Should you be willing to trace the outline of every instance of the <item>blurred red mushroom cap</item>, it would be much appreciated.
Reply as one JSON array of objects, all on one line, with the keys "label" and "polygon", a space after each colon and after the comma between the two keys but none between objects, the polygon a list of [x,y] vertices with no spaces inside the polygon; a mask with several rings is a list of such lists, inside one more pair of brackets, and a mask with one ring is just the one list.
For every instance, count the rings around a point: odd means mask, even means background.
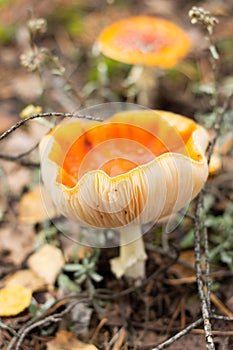
[{"label": "blurred red mushroom cap", "polygon": [[136,16],[114,22],[103,30],[100,34],[98,40],[100,51],[106,56],[119,61],[130,64],[139,64],[151,66],[158,66],[164,68],[168,68],[173,66],[186,55],[190,48],[191,44],[190,39],[183,29],[174,23],[168,20],[147,16]]}]

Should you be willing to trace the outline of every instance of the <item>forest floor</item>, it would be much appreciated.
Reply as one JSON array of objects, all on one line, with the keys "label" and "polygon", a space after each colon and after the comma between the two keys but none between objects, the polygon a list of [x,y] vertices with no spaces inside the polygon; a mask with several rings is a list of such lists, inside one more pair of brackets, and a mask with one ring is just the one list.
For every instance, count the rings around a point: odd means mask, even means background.
[{"label": "forest floor", "polygon": [[[52,203],[44,209],[41,191],[39,160],[37,144],[51,126],[36,119],[27,123],[1,141],[0,158],[0,286],[7,295],[0,295],[1,303],[9,299],[10,285],[24,286],[33,293],[28,305],[24,294],[19,298],[20,290],[13,290],[14,295],[5,308],[0,306],[0,349],[5,350],[62,350],[151,350],[166,348],[157,346],[186,328],[196,320],[198,325],[166,347],[171,350],[193,349],[206,349],[206,343],[202,320],[202,309],[196,281],[194,249],[193,220],[196,202],[192,201],[180,224],[164,238],[162,234],[165,223],[153,227],[143,236],[148,257],[146,265],[146,278],[138,284],[124,278],[117,280],[110,270],[110,259],[117,255],[118,248],[89,248],[73,242],[77,231],[64,236],[54,220],[47,219],[57,215]],[[199,25],[191,25],[188,12],[197,1],[173,0],[112,1],[92,0],[67,1],[63,0],[44,1],[17,0],[0,2],[0,134],[22,119],[20,113],[29,105],[40,106],[42,111],[68,113],[83,110],[83,101],[80,102],[79,93],[85,96],[85,105],[90,106],[108,102],[130,102],[142,104],[149,103],[150,108],[167,110],[187,116],[209,128],[213,128],[213,76],[205,30]],[[222,315],[223,319],[211,319],[216,350],[233,350],[233,324],[228,320],[233,319],[233,248],[232,123],[232,101],[228,107],[216,150],[221,166],[215,175],[209,177],[205,190],[206,225],[208,229],[211,289],[210,295],[211,312]],[[100,31],[114,20],[142,14],[167,18],[182,26],[192,39],[192,48],[186,57],[176,67],[160,72],[156,90],[147,92],[152,97],[139,96],[126,81],[132,66],[108,59],[97,53],[94,45]],[[223,106],[233,86],[232,68],[233,64],[233,29],[232,24],[233,6],[231,1],[198,1],[198,5],[209,11],[220,20],[215,27],[213,37],[220,56],[217,68],[217,85],[219,106]],[[47,31],[34,38],[34,48],[46,48],[65,68],[65,74],[54,60],[43,62],[37,71],[29,71],[21,65],[19,56],[32,48],[26,24],[29,16],[47,19]],[[85,269],[83,281],[75,281],[74,274],[75,269],[90,263],[95,274],[93,280]],[[64,262],[74,265],[73,273],[64,267]],[[25,157],[17,157],[31,149],[35,149]],[[39,252],[37,260],[32,258]]]}]

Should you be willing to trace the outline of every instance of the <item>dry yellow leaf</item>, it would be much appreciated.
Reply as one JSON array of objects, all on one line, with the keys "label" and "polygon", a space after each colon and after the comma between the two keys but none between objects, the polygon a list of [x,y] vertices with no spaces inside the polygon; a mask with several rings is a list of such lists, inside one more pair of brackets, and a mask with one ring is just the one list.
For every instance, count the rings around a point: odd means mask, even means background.
[{"label": "dry yellow leaf", "polygon": [[28,262],[28,266],[38,275],[45,280],[47,284],[52,285],[54,284],[58,275],[60,271],[63,267],[65,263],[65,260],[61,250],[50,244],[45,244],[47,245],[42,246],[39,250],[29,257]]},{"label": "dry yellow leaf", "polygon": [[57,215],[57,211],[49,195],[42,184],[38,185],[32,190],[28,192],[23,195],[19,204],[19,215],[18,217],[20,222],[26,223],[28,224],[33,223],[40,222],[46,219],[55,217]]},{"label": "dry yellow leaf", "polygon": [[47,350],[98,350],[94,345],[90,344],[86,344],[78,340],[73,333],[63,330],[62,330],[58,332],[57,331],[55,339],[47,343]]},{"label": "dry yellow leaf", "polygon": [[31,301],[32,291],[29,289],[19,285],[12,285],[4,288],[0,290],[0,316],[14,316],[20,313],[24,310],[29,306]]},{"label": "dry yellow leaf", "polygon": [[216,175],[221,169],[222,165],[222,161],[220,155],[216,153],[213,153],[210,159],[209,168],[209,175],[212,176]]},{"label": "dry yellow leaf", "polygon": [[29,117],[34,114],[42,113],[42,107],[40,106],[35,106],[31,104],[29,105],[27,105],[20,113],[21,118],[24,119],[28,118]]},{"label": "dry yellow leaf", "polygon": [[12,275],[6,278],[4,282],[6,286],[17,285],[19,285],[29,289],[33,292],[35,292],[44,289],[44,288],[46,284],[45,280],[43,279],[39,276],[33,271],[29,269],[24,269],[26,270],[20,270],[16,272]]}]

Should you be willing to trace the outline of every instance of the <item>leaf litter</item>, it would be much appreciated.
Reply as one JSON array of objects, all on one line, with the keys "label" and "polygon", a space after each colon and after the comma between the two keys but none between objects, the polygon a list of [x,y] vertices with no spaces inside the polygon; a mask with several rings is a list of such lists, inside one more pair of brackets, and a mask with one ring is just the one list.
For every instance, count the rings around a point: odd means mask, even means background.
[{"label": "leaf litter", "polygon": [[[193,272],[183,262],[192,263],[192,253],[186,257],[181,254],[181,264],[176,264],[150,281],[145,288],[136,289],[124,296],[120,294],[112,301],[111,297],[132,286],[126,281],[116,281],[111,274],[108,265],[109,259],[116,253],[115,249],[101,252],[97,270],[105,279],[95,284],[96,292],[101,294],[101,289],[108,290],[109,298],[97,298],[97,305],[95,297],[89,307],[84,304],[78,305],[60,321],[59,326],[45,326],[30,333],[24,343],[25,348],[36,345],[38,349],[59,350],[75,350],[84,349],[89,350],[104,349],[118,350],[133,349],[152,349],[167,336],[166,331],[168,323],[174,318],[171,334],[178,332],[181,327],[181,312],[175,320],[174,316],[181,297],[184,296],[185,304],[186,325],[199,316],[199,302],[194,281],[187,284],[179,284],[179,278],[193,277]],[[39,248],[36,241],[38,231],[43,230],[46,215],[41,208],[38,188],[32,183],[37,176],[35,172],[12,163],[0,162],[5,173],[4,186],[0,194],[3,199],[0,232],[0,255],[2,283],[5,287],[1,290],[4,297],[20,305],[19,316],[12,318],[13,325],[19,330],[25,312],[27,317],[31,317],[26,305],[22,306],[17,298],[24,287],[29,288],[39,306],[46,304],[46,299],[55,300],[59,298],[59,294],[66,298],[70,290],[61,295],[57,282],[64,265],[64,255],[70,261],[75,255],[80,263],[86,249],[80,250],[80,257],[73,253],[69,243],[69,254],[63,253],[64,237],[57,239],[58,246],[55,250]],[[19,117],[19,113],[29,101],[40,105],[40,81],[32,79],[17,65],[19,46],[19,41],[16,47],[11,44],[7,47],[2,47],[1,63],[8,64],[8,70],[4,70],[4,79],[0,79],[0,91],[8,107],[3,119],[0,115],[1,127],[6,130]],[[102,27],[104,21],[102,4],[98,1],[78,2],[84,11],[82,15],[87,18],[83,35],[71,38],[59,29],[59,20],[55,19],[57,7],[65,5],[63,0],[49,2],[43,1],[36,5],[37,14],[50,16],[55,21],[51,24],[57,43],[69,49],[65,57],[73,62],[68,69],[81,84],[85,70],[75,75],[77,62],[73,60],[72,53],[78,55],[75,45],[80,45],[79,52],[84,52],[82,63],[91,56],[91,46],[94,40],[93,24],[97,30]],[[185,85],[166,76],[161,78],[162,82],[159,103],[164,107],[175,109],[180,108],[193,114],[197,109],[197,100],[187,92],[186,86],[191,82],[185,79]],[[187,26],[187,11],[190,4],[186,3],[183,9],[182,1],[157,4],[151,1],[144,1],[124,11],[108,5],[109,21],[146,8],[149,13],[171,16],[170,7],[174,10],[172,14],[179,20],[184,20]],[[33,123],[25,128],[21,135],[21,130],[3,144],[5,153],[13,154],[22,152],[34,145],[45,131],[40,128],[38,123]],[[72,97],[65,95],[58,80],[54,79],[47,87],[46,98],[52,98],[51,109],[63,109],[68,111],[76,105]],[[217,265],[222,275],[217,281],[214,277],[215,295],[232,311],[232,278],[229,271]],[[25,11],[30,1],[23,0],[4,6],[0,16],[4,21],[13,22],[20,17],[21,23],[25,21]],[[203,74],[203,81],[211,75],[205,56],[200,53],[207,46],[201,44],[202,33],[191,27],[190,34],[195,40],[195,47],[199,74]],[[185,349],[205,349],[204,335],[190,333],[171,345],[168,349],[174,350]],[[221,25],[217,29],[217,38],[224,34],[224,39],[228,37],[231,30],[229,18],[229,4],[227,0],[224,4],[212,5],[223,18]],[[151,251],[149,255],[148,268],[148,276],[165,264],[164,255]],[[220,182],[220,188],[227,178],[223,171],[230,175],[232,156],[228,155],[223,159],[223,168],[211,182]],[[232,337],[230,332],[228,337],[218,336],[216,340],[217,346],[222,349],[231,349]],[[226,209],[225,190],[218,197],[215,211],[217,215]],[[66,306],[63,300],[57,310],[56,305],[47,306],[46,315],[64,310]],[[180,228],[177,232],[177,237],[170,236],[178,244],[189,227],[187,223],[185,228]],[[204,111],[208,108],[205,98],[198,96],[198,107]],[[231,331],[231,327],[216,322],[215,329]],[[77,299],[86,294],[86,286],[78,287]],[[193,71],[193,67],[180,65],[188,75]],[[157,240],[154,233],[145,237],[146,242]],[[229,66],[225,63],[221,69],[221,73],[228,74]],[[178,85],[183,87],[183,94],[173,94]],[[123,325],[125,330],[122,343],[118,339]],[[3,333],[3,342],[9,342],[9,333]],[[45,42],[51,44],[51,38],[48,34]],[[90,341],[91,336],[97,331],[94,341]],[[173,280],[178,281],[176,285],[168,284]],[[75,322],[75,328],[70,327],[70,322]],[[33,155],[34,160],[38,159],[36,151]],[[54,258],[54,263],[50,262],[49,256]],[[8,307],[8,316],[12,316],[10,309]],[[62,329],[62,325],[73,332]],[[50,91],[53,83],[55,92]],[[94,96],[93,101],[101,102]],[[62,9],[71,6],[67,3]],[[18,221],[20,216],[24,224]],[[37,205],[30,205],[31,201]]]}]

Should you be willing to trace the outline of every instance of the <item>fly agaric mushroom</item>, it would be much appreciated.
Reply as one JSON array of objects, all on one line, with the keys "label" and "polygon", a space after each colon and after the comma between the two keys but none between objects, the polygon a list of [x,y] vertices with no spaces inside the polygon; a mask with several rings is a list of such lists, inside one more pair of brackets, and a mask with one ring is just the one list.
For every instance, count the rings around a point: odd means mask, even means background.
[{"label": "fly agaric mushroom", "polygon": [[186,54],[190,47],[190,41],[187,35],[182,29],[172,22],[164,19],[147,16],[137,16],[117,21],[105,28],[101,33],[98,40],[101,52],[105,55],[116,60],[126,63],[133,64],[141,64],[151,66],[158,66],[164,68],[168,68],[175,65]]},{"label": "fly agaric mushroom", "polygon": [[[146,89],[147,95],[156,85],[156,71],[146,66],[165,68],[170,68],[176,65],[178,61],[186,55],[190,48],[190,39],[183,29],[174,23],[168,20],[147,16],[136,16],[114,22],[105,28],[100,34],[97,42],[100,50],[104,55],[113,59],[121,62],[135,65],[132,70],[130,76],[129,81],[133,81],[141,91]],[[148,105],[144,99],[137,103]]]},{"label": "fly agaric mushroom", "polygon": [[58,125],[43,138],[40,144],[42,179],[59,211],[66,217],[82,226],[101,228],[112,228],[120,231],[120,256],[111,260],[111,269],[117,278],[124,276],[136,278],[141,278],[145,276],[145,261],[147,257],[145,251],[142,236],[142,230],[143,224],[154,223],[159,219],[167,216],[183,207],[193,199],[202,188],[208,176],[208,165],[204,154],[208,143],[208,134],[203,128],[190,119],[170,112],[148,110],[121,111],[101,122],[79,119],[72,119]]}]

